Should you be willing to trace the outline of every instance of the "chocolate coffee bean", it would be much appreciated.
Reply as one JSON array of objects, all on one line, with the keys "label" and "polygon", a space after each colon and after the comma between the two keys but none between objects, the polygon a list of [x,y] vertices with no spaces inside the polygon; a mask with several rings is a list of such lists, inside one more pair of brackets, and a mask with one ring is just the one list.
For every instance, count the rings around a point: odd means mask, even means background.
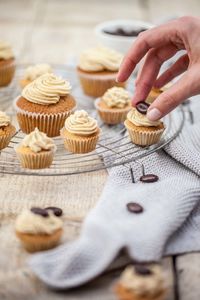
[{"label": "chocolate coffee bean", "polygon": [[135,272],[140,275],[144,276],[148,276],[152,274],[152,271],[150,269],[143,265],[135,265],[134,268],[135,268]]},{"label": "chocolate coffee bean", "polygon": [[143,101],[138,103],[137,102],[136,107],[137,111],[141,113],[142,114],[146,114],[148,109],[150,105],[147,103]]},{"label": "chocolate coffee bean", "polygon": [[157,175],[151,174],[147,174],[145,175],[144,175],[140,177],[140,181],[144,183],[151,183],[156,182],[160,179],[159,178]]},{"label": "chocolate coffee bean", "polygon": [[58,217],[62,216],[63,212],[61,208],[55,207],[51,206],[53,207],[48,207],[44,209],[48,211],[49,210],[51,210],[54,214],[54,215]]},{"label": "chocolate coffee bean", "polygon": [[35,214],[37,214],[43,217],[48,217],[49,216],[48,211],[39,207],[33,207],[31,208],[31,212],[33,212]]},{"label": "chocolate coffee bean", "polygon": [[131,202],[127,204],[127,208],[129,212],[134,213],[141,213],[143,212],[143,208],[140,204],[133,202]]}]

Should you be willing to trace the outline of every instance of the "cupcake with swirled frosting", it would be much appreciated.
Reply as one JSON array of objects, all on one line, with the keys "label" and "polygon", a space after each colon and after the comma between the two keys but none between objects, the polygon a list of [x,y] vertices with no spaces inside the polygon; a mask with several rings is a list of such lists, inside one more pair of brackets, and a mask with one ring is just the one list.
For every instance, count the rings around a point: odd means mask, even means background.
[{"label": "cupcake with swirled frosting", "polygon": [[0,112],[0,150],[1,150],[7,147],[11,139],[14,135],[16,131],[15,127],[11,124],[11,121],[9,116],[5,113],[1,111]]},{"label": "cupcake with swirled frosting", "polygon": [[43,64],[45,63],[41,64],[32,65],[26,68],[24,74],[23,78],[20,81],[20,86],[23,88],[30,83],[36,79],[44,74],[48,73],[52,73],[53,71],[50,65],[48,64]]},{"label": "cupcake with swirled frosting", "polygon": [[108,89],[114,86],[120,86],[124,87],[126,83],[116,83],[116,76],[120,65],[123,58],[123,55],[111,49],[103,47],[97,47],[85,51],[81,54],[78,65],[77,70],[81,85],[85,94],[94,97],[101,97],[106,91]]},{"label": "cupcake with swirled frosting", "polygon": [[100,116],[104,123],[114,125],[114,124],[118,124],[125,121],[128,111],[130,111],[131,107],[131,100],[130,95],[128,91],[121,87],[113,87],[109,89],[108,89],[101,98],[96,99],[95,104],[95,106]]},{"label": "cupcake with swirled frosting", "polygon": [[71,86],[69,82],[51,73],[46,73],[35,80],[29,84],[22,90],[22,94],[15,100],[14,105],[15,109],[17,113],[17,117],[21,130],[25,133],[29,133],[33,131],[36,127],[41,131],[45,133],[50,137],[59,136],[60,130],[64,125],[65,120],[73,111],[75,109],[76,103],[75,99],[70,94],[71,90]]},{"label": "cupcake with swirled frosting", "polygon": [[157,121],[151,121],[147,118],[145,114],[140,113],[136,108],[132,108],[132,110],[127,114],[127,118],[124,123],[125,127],[126,127],[130,137],[131,141],[135,144],[141,146],[150,146],[150,145],[158,143],[163,133],[165,128],[163,122],[159,120]]},{"label": "cupcake with swirled frosting", "polygon": [[71,152],[76,153],[86,153],[95,150],[97,142],[98,142],[100,131],[96,120],[89,116],[87,112],[83,110],[80,110],[71,115],[66,119],[64,128],[61,131],[61,136],[64,140],[64,144],[66,149]]},{"label": "cupcake with swirled frosting", "polygon": [[12,80],[14,76],[16,66],[15,63],[15,59],[13,51],[10,44],[4,41],[0,41],[0,87],[6,86],[9,85]]},{"label": "cupcake with swirled frosting", "polygon": [[50,167],[52,163],[54,154],[56,150],[56,146],[51,138],[50,138],[44,133],[39,131],[36,127],[35,130],[25,137],[19,146],[16,147],[16,153],[19,160],[23,168],[34,169],[41,169]]}]

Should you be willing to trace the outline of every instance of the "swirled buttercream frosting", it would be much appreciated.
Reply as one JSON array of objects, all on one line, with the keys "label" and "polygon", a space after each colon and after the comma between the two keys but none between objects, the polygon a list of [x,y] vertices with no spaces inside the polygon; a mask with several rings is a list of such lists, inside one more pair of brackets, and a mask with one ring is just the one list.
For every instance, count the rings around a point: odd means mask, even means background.
[{"label": "swirled buttercream frosting", "polygon": [[42,75],[32,82],[25,87],[22,92],[22,96],[29,101],[38,104],[45,105],[54,104],[58,102],[59,102],[61,96],[66,96],[70,93],[71,89],[71,86],[69,82],[55,75],[50,73],[45,73],[47,74]]},{"label": "swirled buttercream frosting", "polygon": [[127,106],[130,102],[131,101],[129,93],[124,88],[120,87],[113,87],[109,89],[108,89],[104,95],[103,94],[102,99],[107,106],[111,108],[123,108]]},{"label": "swirled buttercream frosting", "polygon": [[0,127],[4,127],[9,125],[10,123],[10,117],[5,113],[1,111],[0,112]]},{"label": "swirled buttercream frosting", "polygon": [[68,117],[65,122],[65,129],[71,133],[74,134],[82,136],[88,136],[93,134],[97,132],[98,131],[98,127],[97,122],[96,120],[89,116],[87,112],[83,110],[79,110],[81,111],[77,111],[73,114]]},{"label": "swirled buttercream frosting", "polygon": [[9,43],[2,41],[0,41],[0,59],[2,59],[6,60],[14,57],[14,55],[11,47]]},{"label": "swirled buttercream frosting", "polygon": [[36,153],[39,152],[43,150],[51,150],[56,151],[56,146],[51,138],[50,138],[44,133],[39,131],[38,128],[35,128],[35,130],[29,134],[24,138],[22,142],[22,146],[30,148],[32,151]]},{"label": "swirled buttercream frosting", "polygon": [[37,65],[30,66],[25,70],[24,79],[32,81],[36,79],[42,75],[48,73],[52,73],[52,69],[50,65],[46,64],[35,64]]},{"label": "swirled buttercream frosting", "polygon": [[118,71],[119,68],[122,60],[123,59],[123,55],[111,49],[103,47],[98,47],[96,48],[90,49],[82,53],[80,57],[79,66],[82,70],[90,72],[107,71]]},{"label": "swirled buttercream frosting", "polygon": [[55,232],[57,230],[62,228],[63,224],[62,220],[54,215],[53,212],[49,212],[47,217],[44,217],[38,214],[33,213],[29,210],[25,210],[17,217],[16,221],[15,226],[16,231],[23,233],[32,234],[51,234]]},{"label": "swirled buttercream frosting", "polygon": [[147,115],[144,115],[138,112],[136,108],[133,108],[127,115],[127,119],[136,126],[145,126],[143,127],[155,126],[155,127],[160,125],[161,123],[161,121],[157,120],[159,121],[151,121],[145,116]]}]

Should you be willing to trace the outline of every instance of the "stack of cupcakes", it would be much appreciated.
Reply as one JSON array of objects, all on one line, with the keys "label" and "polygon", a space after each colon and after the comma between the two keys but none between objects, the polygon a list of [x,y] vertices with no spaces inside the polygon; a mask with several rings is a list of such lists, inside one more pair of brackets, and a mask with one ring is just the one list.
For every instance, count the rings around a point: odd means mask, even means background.
[{"label": "stack of cupcakes", "polygon": [[9,85],[12,80],[14,76],[16,66],[15,65],[15,60],[13,52],[11,47],[7,42],[1,41],[0,42],[0,87],[3,87]]}]

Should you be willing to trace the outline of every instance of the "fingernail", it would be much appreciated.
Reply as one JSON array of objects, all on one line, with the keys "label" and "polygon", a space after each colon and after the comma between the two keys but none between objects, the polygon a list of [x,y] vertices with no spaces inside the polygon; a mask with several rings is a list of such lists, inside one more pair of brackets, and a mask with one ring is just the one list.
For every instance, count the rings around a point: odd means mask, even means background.
[{"label": "fingernail", "polygon": [[161,118],[162,114],[157,108],[153,108],[148,111],[147,112],[147,118],[151,121],[155,121]]}]

